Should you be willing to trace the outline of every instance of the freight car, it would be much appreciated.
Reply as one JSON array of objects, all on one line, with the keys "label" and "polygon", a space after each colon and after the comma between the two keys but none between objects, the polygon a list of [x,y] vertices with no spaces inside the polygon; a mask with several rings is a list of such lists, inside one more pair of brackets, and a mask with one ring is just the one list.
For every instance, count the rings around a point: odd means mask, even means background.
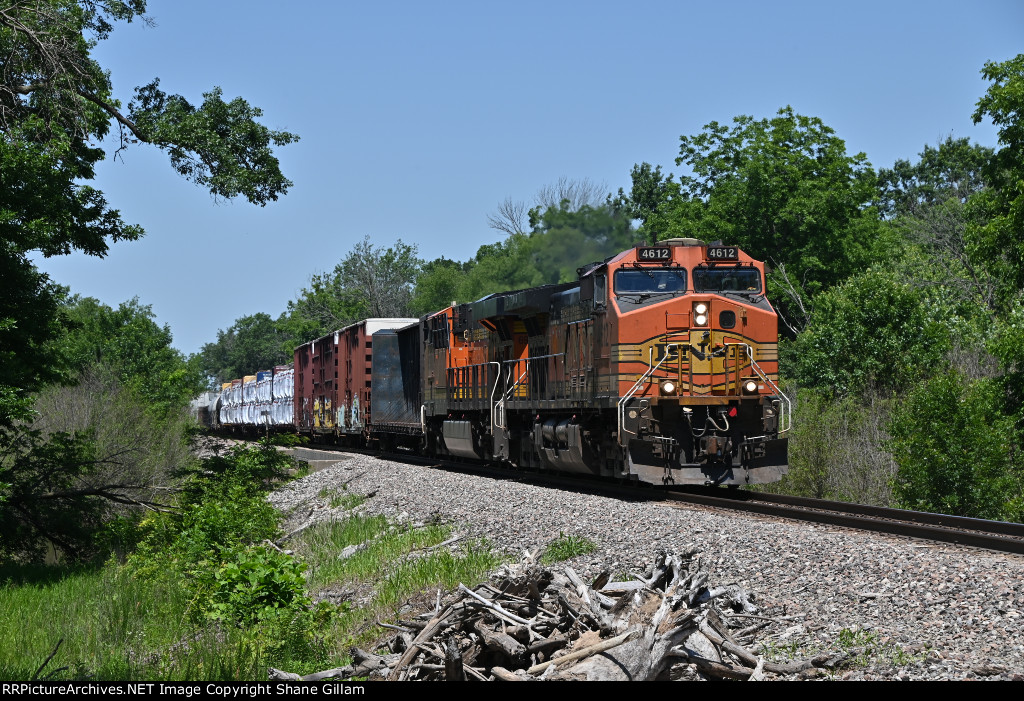
[{"label": "freight car", "polygon": [[[417,319],[369,319],[297,348],[295,353],[293,426],[302,433],[334,442],[372,442],[431,454],[502,462],[520,467],[628,479],[655,484],[748,484],[778,481],[787,470],[787,433],[792,418],[789,403],[778,387],[778,317],[764,294],[764,266],[736,247],[687,239],[674,239],[627,250],[607,260],[580,268],[577,281],[494,294],[472,303],[455,305]],[[226,386],[225,398],[240,390]]]}]

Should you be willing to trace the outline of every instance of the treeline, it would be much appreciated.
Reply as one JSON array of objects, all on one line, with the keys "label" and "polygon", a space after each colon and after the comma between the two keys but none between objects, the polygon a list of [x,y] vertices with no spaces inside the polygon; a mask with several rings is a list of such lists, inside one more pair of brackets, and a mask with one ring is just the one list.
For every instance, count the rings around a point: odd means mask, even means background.
[{"label": "treeline", "polygon": [[507,199],[490,218],[490,225],[508,235],[497,244],[482,246],[470,261],[419,260],[415,246],[376,247],[366,238],[328,274],[316,275],[277,321],[263,314],[243,318],[202,350],[201,366],[220,381],[286,360],[296,345],[363,317],[417,315],[494,292],[574,279],[576,266],[609,256],[640,241],[652,242],[680,236],[735,243],[769,264],[768,291],[780,314],[784,386],[795,407],[790,476],[778,488],[802,494],[997,519],[1024,519],[1021,446],[1024,429],[1024,247],[1024,57],[985,65],[982,74],[991,84],[972,112],[975,123],[989,118],[998,126],[999,144],[995,150],[952,137],[924,147],[917,157],[875,171],[864,153],[849,154],[844,141],[821,120],[784,108],[771,118],[736,117],[731,124],[709,123],[699,134],[682,136],[675,163],[685,174],[676,176],[646,162],[633,167],[630,190],[606,195],[590,182],[563,181],[543,189],[532,206]]},{"label": "treeline", "polygon": [[474,257],[464,263],[443,257],[428,261],[419,258],[417,247],[400,241],[389,247],[375,246],[367,236],[329,272],[314,274],[295,300],[288,301],[286,310],[277,320],[264,313],[242,317],[226,330],[219,330],[216,341],[206,344],[199,355],[200,366],[218,383],[248,375],[255,369],[290,362],[294,347],[364,318],[418,316],[458,302],[468,302],[494,292],[575,280],[579,265],[603,259],[633,245],[640,237],[627,213],[608,202],[606,196],[591,182],[564,179],[540,190],[533,205],[507,200],[491,218],[491,226],[508,234],[504,240],[480,247]]}]

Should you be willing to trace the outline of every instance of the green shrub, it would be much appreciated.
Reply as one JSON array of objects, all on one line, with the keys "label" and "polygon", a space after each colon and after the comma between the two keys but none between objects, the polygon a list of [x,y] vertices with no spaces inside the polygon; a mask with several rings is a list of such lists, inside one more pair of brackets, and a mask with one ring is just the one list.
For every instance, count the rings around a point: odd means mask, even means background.
[{"label": "green shrub", "polygon": [[971,381],[958,372],[950,372],[935,377],[911,392],[906,401],[896,408],[891,426],[893,455],[899,467],[893,490],[901,506],[906,508],[982,518],[1019,521],[1024,514],[1024,469],[1013,417],[1002,413],[1002,385],[996,378]]},{"label": "green shrub", "polygon": [[215,583],[211,597],[209,617],[215,620],[236,621],[242,624],[250,624],[269,617],[282,610],[297,612],[306,609],[311,603],[304,590],[305,581],[303,575],[306,566],[288,555],[257,546],[239,548],[222,553],[224,561],[214,574]]},{"label": "green shrub", "polygon": [[890,271],[868,270],[817,296],[810,325],[795,341],[783,347],[783,362],[801,386],[814,388],[831,396],[845,396],[854,394],[873,385],[883,389],[896,389],[907,386],[933,370],[949,347],[949,340],[942,321],[935,319],[921,291],[901,281]]}]

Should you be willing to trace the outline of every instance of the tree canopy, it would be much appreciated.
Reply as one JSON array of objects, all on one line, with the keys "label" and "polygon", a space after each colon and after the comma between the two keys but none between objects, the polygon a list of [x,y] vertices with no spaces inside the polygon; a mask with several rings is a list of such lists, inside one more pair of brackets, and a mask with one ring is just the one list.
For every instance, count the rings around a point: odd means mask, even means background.
[{"label": "tree canopy", "polygon": [[329,272],[312,274],[308,287],[302,290],[296,299],[288,302],[288,310],[279,323],[294,345],[322,336],[360,319],[371,317],[401,317],[409,315],[414,285],[422,264],[417,255],[417,246],[405,244],[400,239],[391,247],[375,246],[367,235]]},{"label": "tree canopy", "polygon": [[[742,246],[747,253],[787,270],[786,286],[799,296],[812,296],[842,280],[871,261],[880,236],[879,219],[872,204],[876,199],[876,176],[864,153],[847,154],[845,142],[818,118],[799,115],[790,107],[784,107],[774,118],[757,120],[750,116],[736,116],[731,127],[712,121],[697,135],[681,137],[676,165],[686,166],[688,173],[677,178],[645,163],[633,167],[631,193],[620,191],[616,204],[631,216],[642,221],[641,232],[649,242],[675,237],[691,237],[710,241],[718,239]],[[779,283],[769,280],[775,301],[785,302]]]},{"label": "tree canopy", "polygon": [[121,150],[144,142],[167,152],[172,169],[222,199],[241,197],[262,206],[286,193],[291,183],[281,172],[273,148],[298,140],[294,134],[269,129],[258,122],[262,112],[241,98],[225,100],[221,89],[213,86],[196,106],[184,96],[161,91],[158,78],[136,89],[126,108],[115,94],[111,73],[92,56],[97,44],[110,36],[119,22],[147,21],[145,0],[13,0],[0,10],[0,169],[0,246],[1,251],[0,300],[0,356],[13,362],[0,376],[0,426],[24,414],[30,393],[52,378],[53,359],[43,352],[61,330],[59,309],[66,293],[32,265],[27,255],[34,250],[47,257],[76,251],[102,257],[113,242],[136,239],[144,233],[140,226],[125,222],[100,191],[91,185],[97,163],[108,155],[103,140],[115,130]]},{"label": "tree canopy", "polygon": [[218,383],[242,377],[259,369],[269,369],[276,365],[291,362],[290,339],[282,328],[268,314],[259,313],[239,318],[227,331],[219,330],[216,341],[204,345],[199,355],[203,370]]},{"label": "tree canopy", "polygon": [[[263,113],[240,98],[225,99],[220,87],[210,87],[197,106],[181,95],[164,93],[157,78],[134,90],[126,108],[114,90],[111,73],[94,58],[93,50],[121,23],[147,20],[145,0],[12,0],[0,8],[0,234],[0,504],[0,530],[3,534],[0,556],[38,557],[45,537],[69,554],[83,554],[100,524],[112,515],[111,505],[148,505],[153,489],[161,490],[169,472],[139,452],[161,452],[178,460],[184,431],[180,413],[202,386],[201,372],[172,348],[170,330],[155,323],[151,309],[134,299],[115,310],[92,299],[72,297],[31,263],[30,252],[48,257],[78,252],[102,258],[114,242],[139,239],[144,229],[126,221],[93,184],[96,165],[114,150],[149,144],[168,153],[171,168],[220,199],[243,198],[261,207],[285,194],[292,183],[282,174],[273,149],[298,140],[293,133],[270,130],[258,121]],[[154,448],[163,440],[174,449]]]}]

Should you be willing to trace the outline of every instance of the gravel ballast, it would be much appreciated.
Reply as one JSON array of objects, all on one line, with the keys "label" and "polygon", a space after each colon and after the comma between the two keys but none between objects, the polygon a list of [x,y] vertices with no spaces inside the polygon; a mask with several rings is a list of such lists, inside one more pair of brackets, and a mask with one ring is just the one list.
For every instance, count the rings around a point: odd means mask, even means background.
[{"label": "gravel ballast", "polygon": [[689,506],[637,502],[390,461],[352,453],[335,464],[289,484],[270,495],[271,503],[288,515],[286,530],[308,523],[345,517],[320,495],[325,490],[374,495],[357,508],[364,514],[381,514],[393,520],[426,521],[439,518],[471,538],[483,537],[511,558],[518,559],[524,551],[547,545],[561,534],[585,536],[597,545],[596,551],[567,562],[587,579],[608,568],[614,575],[643,570],[658,549],[677,550],[691,543],[700,546],[717,584],[737,583],[752,593],[765,616],[788,616],[787,627],[776,625],[764,632],[769,650],[781,658],[806,658],[824,651],[846,651],[851,657],[839,670],[817,674],[836,679],[1024,679],[1024,556],[1013,555]]}]

